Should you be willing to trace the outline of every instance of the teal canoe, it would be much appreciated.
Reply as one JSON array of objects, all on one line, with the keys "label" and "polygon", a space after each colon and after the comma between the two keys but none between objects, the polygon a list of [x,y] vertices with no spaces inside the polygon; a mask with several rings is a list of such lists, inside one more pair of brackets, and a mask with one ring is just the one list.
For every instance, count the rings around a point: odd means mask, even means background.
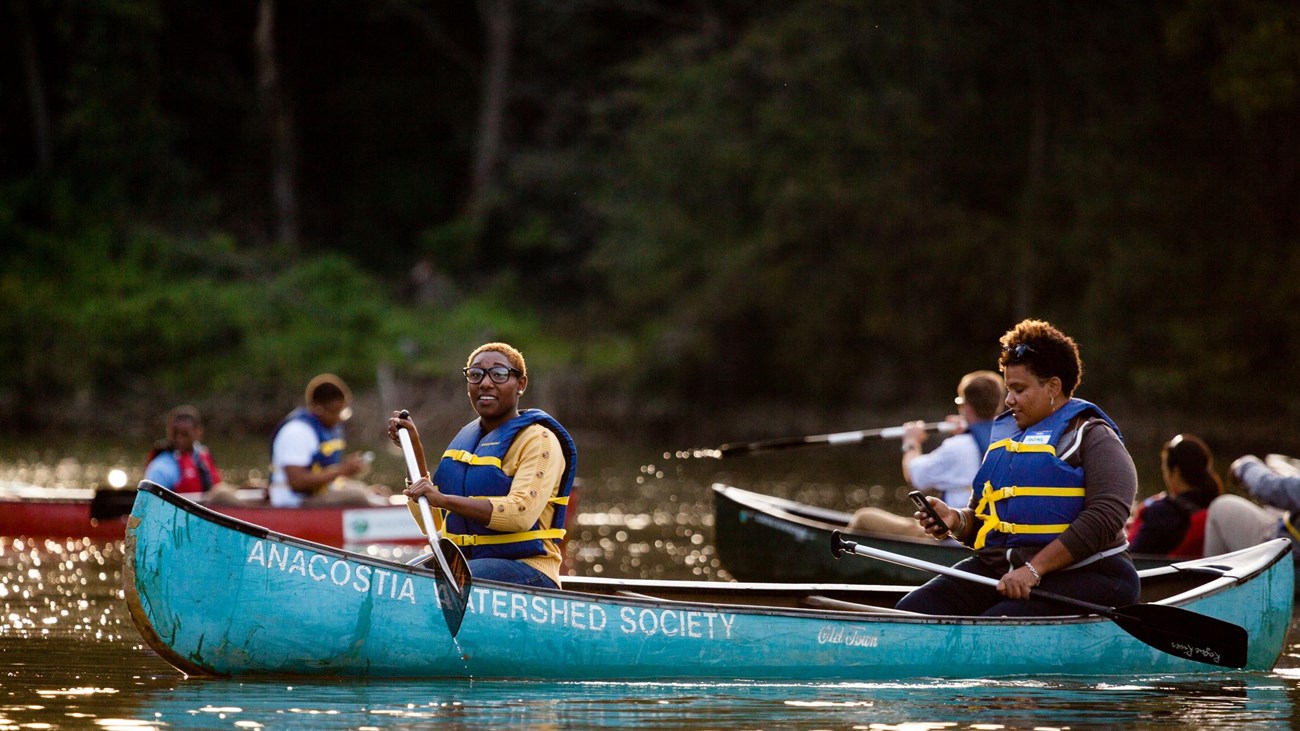
[{"label": "teal canoe", "polygon": [[[285,536],[208,510],[158,486],[144,482],[128,521],[124,568],[125,597],[133,619],[145,640],[161,657],[187,675],[280,676],[518,678],[609,680],[751,680],[804,682],[890,680],[912,677],[978,678],[1032,675],[1113,675],[1208,673],[1223,669],[1155,650],[1100,616],[1021,618],[926,617],[889,610],[907,588],[837,584],[772,584],[566,578],[564,590],[545,590],[476,579],[459,634],[453,639],[442,616],[432,571]],[[1282,651],[1290,619],[1293,577],[1287,541],[1279,540],[1237,553],[1149,570],[1143,577],[1144,601],[1158,601],[1241,625],[1249,636],[1245,670],[1270,670]]]}]

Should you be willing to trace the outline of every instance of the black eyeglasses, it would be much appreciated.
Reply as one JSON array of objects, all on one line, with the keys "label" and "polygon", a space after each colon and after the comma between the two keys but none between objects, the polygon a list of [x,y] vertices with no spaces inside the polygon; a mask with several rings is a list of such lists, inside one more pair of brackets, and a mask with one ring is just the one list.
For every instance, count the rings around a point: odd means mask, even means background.
[{"label": "black eyeglasses", "polygon": [[1038,352],[1030,346],[1022,343],[1012,346],[1003,346],[1002,351],[1009,354],[1011,360],[1016,361],[1024,359],[1027,354]]},{"label": "black eyeglasses", "polygon": [[502,384],[508,381],[512,374],[517,376],[522,375],[521,371],[513,368],[500,366],[486,369],[476,367],[468,367],[462,369],[466,381],[471,384],[477,384],[482,382],[485,376],[490,377],[491,381],[498,384]]}]

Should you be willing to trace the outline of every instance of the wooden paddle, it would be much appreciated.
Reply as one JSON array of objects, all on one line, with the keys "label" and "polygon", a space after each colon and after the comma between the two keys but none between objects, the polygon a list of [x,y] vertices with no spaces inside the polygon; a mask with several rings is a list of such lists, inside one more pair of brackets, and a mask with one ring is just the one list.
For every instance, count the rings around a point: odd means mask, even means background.
[{"label": "wooden paddle", "polygon": [[[1247,662],[1248,634],[1241,626],[1176,607],[1159,604],[1136,604],[1119,607],[1108,607],[1034,588],[1031,596],[1081,609],[1110,619],[1132,636],[1152,647],[1177,657],[1230,668],[1243,668]],[[838,530],[831,535],[831,550],[837,558],[845,551],[905,566],[996,587],[999,582],[995,579],[861,545],[843,538]]]},{"label": "wooden paddle", "polygon": [[[472,582],[472,575],[466,559],[458,546],[449,539],[442,538],[434,520],[427,500],[422,494],[418,499],[418,504],[432,553],[436,560],[439,570],[436,574],[440,606],[453,639],[457,634],[465,614]],[[407,428],[400,428],[398,435],[406,462],[410,479],[413,483],[422,477]],[[403,410],[399,416],[404,419],[409,419],[409,411]]]},{"label": "wooden paddle", "polygon": [[[807,436],[781,438],[741,443],[727,443],[714,450],[703,450],[703,456],[711,456],[725,458],[767,451],[815,446],[833,446],[856,443],[875,438],[886,439],[900,439],[907,429],[903,425],[874,429]],[[951,433],[958,427],[947,421],[927,423],[923,425],[924,430]]]}]

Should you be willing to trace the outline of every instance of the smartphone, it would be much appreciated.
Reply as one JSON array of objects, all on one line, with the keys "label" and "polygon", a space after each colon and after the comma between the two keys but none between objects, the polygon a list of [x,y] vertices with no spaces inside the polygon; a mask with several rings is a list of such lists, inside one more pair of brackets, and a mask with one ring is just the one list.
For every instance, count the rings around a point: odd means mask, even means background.
[{"label": "smartphone", "polygon": [[937,525],[946,526],[946,523],[939,517],[938,513],[922,493],[916,490],[909,492],[908,497],[915,505],[917,509],[927,514]]}]

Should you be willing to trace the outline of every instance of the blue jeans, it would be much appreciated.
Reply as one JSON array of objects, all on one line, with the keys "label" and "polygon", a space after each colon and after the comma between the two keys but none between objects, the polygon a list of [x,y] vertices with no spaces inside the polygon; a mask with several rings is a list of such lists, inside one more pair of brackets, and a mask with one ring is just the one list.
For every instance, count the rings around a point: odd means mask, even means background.
[{"label": "blue jeans", "polygon": [[[1078,614],[1082,610],[1070,605],[1032,598],[1026,600],[1006,599],[994,587],[941,575],[909,593],[897,603],[897,608],[932,615],[983,616],[1012,616],[1016,617]],[[1140,580],[1127,553],[1121,553],[1073,570],[1052,572],[1043,577],[1041,587],[1049,592],[1110,607],[1134,604],[1139,598]],[[1001,580],[1002,568],[994,569],[972,556],[956,564],[952,568]]]},{"label": "blue jeans", "polygon": [[471,571],[474,577],[527,586],[546,588],[558,588],[556,584],[546,575],[521,561],[501,558],[480,558],[467,561]]}]

